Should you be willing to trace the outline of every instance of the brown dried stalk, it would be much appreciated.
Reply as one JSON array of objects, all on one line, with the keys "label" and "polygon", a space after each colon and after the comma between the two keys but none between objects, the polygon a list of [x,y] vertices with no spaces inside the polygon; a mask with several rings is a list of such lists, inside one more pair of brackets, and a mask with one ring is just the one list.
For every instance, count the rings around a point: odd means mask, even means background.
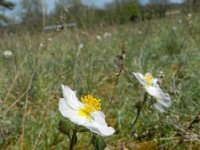
[{"label": "brown dried stalk", "polygon": [[121,49],[121,55],[118,56],[119,62],[120,60],[119,68],[119,72],[114,75],[116,75],[116,79],[113,86],[114,86],[112,94],[109,101],[109,106],[112,104],[116,90],[119,80],[121,74],[123,70],[124,66],[125,53],[126,51],[125,50],[125,46],[126,45],[122,44]]},{"label": "brown dried stalk", "polygon": [[184,142],[186,133],[192,129],[193,125],[200,122],[200,111],[197,115],[189,125],[185,130],[180,139],[178,144],[182,144]]}]

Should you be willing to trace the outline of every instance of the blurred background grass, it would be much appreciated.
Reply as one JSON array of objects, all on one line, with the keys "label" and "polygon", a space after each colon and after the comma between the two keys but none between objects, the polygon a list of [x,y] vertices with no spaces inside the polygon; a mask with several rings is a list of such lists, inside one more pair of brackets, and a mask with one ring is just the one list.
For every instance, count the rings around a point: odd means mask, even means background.
[{"label": "blurred background grass", "polygon": [[[200,37],[200,20],[198,11],[189,10],[188,12],[169,17],[153,17],[152,19],[138,20],[134,23],[127,22],[122,24],[116,22],[112,25],[100,26],[98,24],[91,27],[85,26],[78,28],[46,32],[34,32],[27,29],[23,29],[23,25],[18,25],[19,31],[16,31],[15,27],[5,27],[1,30],[0,45],[0,52],[2,55],[5,50],[9,50],[14,54],[10,57],[0,56],[0,145],[0,149],[66,149],[69,145],[67,136],[58,131],[58,122],[62,117],[58,110],[58,103],[59,99],[62,95],[60,85],[65,84],[77,91],[79,98],[86,94],[91,94],[98,98],[102,99],[103,110],[106,114],[106,119],[109,125],[115,127],[116,133],[112,136],[106,138],[107,145],[107,149],[123,149],[127,148],[132,149],[199,149],[199,128],[198,123],[190,133],[184,144],[177,145],[178,140],[186,127],[199,112],[200,99],[199,75],[200,47],[199,43]],[[169,93],[172,99],[172,105],[166,113],[161,113],[154,109],[149,101],[145,104],[140,117],[134,129],[133,135],[129,134],[132,128],[131,123],[137,112],[135,105],[143,99],[144,90],[131,73],[137,71],[141,73],[150,72],[157,78],[161,71],[164,73],[162,87],[164,91]],[[89,133],[80,133],[78,136],[78,141],[77,149],[94,149],[88,142]],[[121,45],[125,45],[126,49],[126,56],[124,60],[124,68],[119,78],[118,84],[115,84],[116,78],[115,74],[119,71],[120,63],[119,56],[121,52]],[[107,106],[113,92],[114,88],[116,88],[112,105]]]}]

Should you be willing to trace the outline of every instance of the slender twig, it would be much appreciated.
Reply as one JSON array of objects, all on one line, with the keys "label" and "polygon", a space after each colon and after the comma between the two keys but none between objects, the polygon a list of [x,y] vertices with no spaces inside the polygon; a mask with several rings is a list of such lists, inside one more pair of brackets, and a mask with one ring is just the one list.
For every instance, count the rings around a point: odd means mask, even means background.
[{"label": "slender twig", "polygon": [[136,105],[137,110],[137,114],[135,118],[132,122],[131,124],[132,128],[131,135],[132,135],[134,131],[134,127],[138,120],[140,116],[143,106],[147,100],[147,92],[145,92],[144,95],[143,101],[142,102],[138,102]]},{"label": "slender twig", "polygon": [[190,121],[190,124],[188,126],[185,130],[183,134],[180,139],[178,144],[182,144],[184,142],[185,136],[189,130],[191,130],[194,124],[200,122],[200,111],[192,121],[191,123]]},{"label": "slender twig", "polygon": [[123,70],[124,66],[125,53],[126,51],[125,50],[125,46],[126,45],[122,44],[121,49],[121,55],[119,56],[120,64],[119,72],[116,74],[116,82],[115,80],[113,91],[109,101],[109,106],[112,104],[116,90],[119,80],[121,74]]}]

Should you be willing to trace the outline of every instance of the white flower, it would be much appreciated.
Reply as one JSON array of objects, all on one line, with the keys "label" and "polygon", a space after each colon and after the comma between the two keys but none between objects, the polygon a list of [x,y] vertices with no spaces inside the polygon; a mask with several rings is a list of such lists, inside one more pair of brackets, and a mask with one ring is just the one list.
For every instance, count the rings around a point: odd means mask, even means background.
[{"label": "white flower", "polygon": [[97,40],[101,40],[102,39],[100,35],[97,35],[96,38]]},{"label": "white flower", "polygon": [[188,13],[187,16],[189,18],[193,17],[192,16],[192,14]]},{"label": "white flower", "polygon": [[7,50],[3,52],[3,56],[6,58],[8,58],[12,56],[14,54],[9,50]]},{"label": "white flower", "polygon": [[176,28],[178,27],[174,26],[173,25],[172,30],[176,31],[178,29]]},{"label": "white flower", "polygon": [[112,135],[115,131],[112,127],[108,127],[106,122],[105,121],[105,117],[104,113],[100,111],[101,107],[100,100],[97,99],[90,95],[87,95],[81,98],[81,102],[82,101],[81,103],[76,96],[76,92],[71,90],[68,86],[61,85],[62,89],[64,97],[65,98],[61,98],[59,102],[59,110],[62,115],[70,120],[75,124],[83,126],[87,128],[91,131],[96,133],[102,136],[107,136]]},{"label": "white flower", "polygon": [[52,41],[52,38],[48,38],[48,41]]},{"label": "white flower", "polygon": [[139,29],[138,34],[142,34],[142,31],[140,30]]},{"label": "white flower", "polygon": [[156,103],[153,104],[155,108],[159,110],[161,112],[165,112],[166,108],[170,107],[171,105],[171,99],[168,93],[164,93],[161,89],[157,82],[159,80],[155,78],[152,78],[154,77],[150,74],[152,73],[146,73],[144,77],[141,73],[133,73],[138,80],[144,87],[147,93],[148,93],[153,97],[156,99]]},{"label": "white flower", "polygon": [[44,47],[44,45],[45,44],[41,43],[40,42],[39,47]]},{"label": "white flower", "polygon": [[105,32],[103,36],[104,38],[111,37],[111,33]]},{"label": "white flower", "polygon": [[80,50],[84,47],[83,43],[81,43],[78,48],[78,50]]}]

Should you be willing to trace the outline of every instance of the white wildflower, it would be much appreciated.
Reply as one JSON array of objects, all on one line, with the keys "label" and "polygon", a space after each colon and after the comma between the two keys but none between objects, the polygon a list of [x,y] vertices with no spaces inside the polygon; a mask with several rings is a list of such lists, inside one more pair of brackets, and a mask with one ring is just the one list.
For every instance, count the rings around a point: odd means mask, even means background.
[{"label": "white wildflower", "polygon": [[174,25],[172,28],[173,31],[176,31],[177,29],[176,25],[175,27]]},{"label": "white wildflower", "polygon": [[3,56],[6,58],[8,58],[12,56],[13,56],[13,55],[12,51],[8,50],[7,50],[3,52]]},{"label": "white wildflower", "polygon": [[111,33],[105,32],[103,36],[104,38],[111,37]]},{"label": "white wildflower", "polygon": [[142,31],[140,30],[139,29],[138,34],[142,34]]},{"label": "white wildflower", "polygon": [[39,47],[43,48],[41,47],[44,47],[44,45],[45,44],[41,43],[40,42]]},{"label": "white wildflower", "polygon": [[170,107],[171,105],[171,99],[168,93],[164,93],[161,89],[157,82],[159,80],[155,78],[152,78],[154,77],[150,74],[152,73],[146,73],[145,76],[140,73],[133,73],[138,80],[144,87],[147,93],[149,94],[156,99],[156,103],[153,104],[155,108],[159,110],[161,112],[165,112],[166,108]]},{"label": "white wildflower", "polygon": [[83,43],[81,43],[78,48],[78,50],[80,50],[84,47]]},{"label": "white wildflower", "polygon": [[105,121],[105,117],[104,113],[99,110],[101,110],[101,106],[100,101],[102,100],[99,100],[90,95],[87,95],[81,98],[81,102],[82,101],[81,103],[76,96],[76,92],[71,90],[68,86],[61,85],[62,89],[64,98],[61,98],[59,102],[59,110],[62,115],[70,120],[75,124],[83,126],[87,128],[91,131],[96,133],[102,136],[107,136],[112,135],[115,131],[112,127],[108,127],[106,122]]},{"label": "white wildflower", "polygon": [[96,38],[97,40],[101,40],[102,39],[100,35],[97,35]]},{"label": "white wildflower", "polygon": [[192,14],[188,13],[187,16],[189,18],[193,17],[192,16]]},{"label": "white wildflower", "polygon": [[52,37],[51,39],[49,36],[48,41],[52,41]]}]

